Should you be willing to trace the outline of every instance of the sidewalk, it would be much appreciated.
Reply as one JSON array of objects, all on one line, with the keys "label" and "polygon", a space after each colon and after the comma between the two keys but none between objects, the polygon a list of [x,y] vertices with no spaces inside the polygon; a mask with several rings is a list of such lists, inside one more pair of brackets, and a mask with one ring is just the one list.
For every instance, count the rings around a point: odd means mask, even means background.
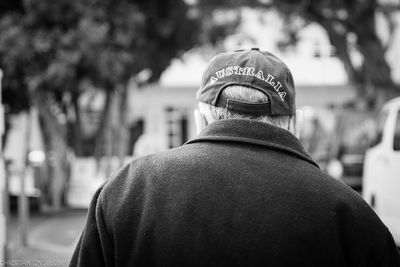
[{"label": "sidewalk", "polygon": [[22,247],[18,230],[18,219],[15,213],[11,216],[8,227],[8,242],[7,257],[5,266],[68,266],[70,258],[77,243],[84,226],[87,211],[78,209],[66,209],[59,212],[50,214],[40,214],[38,213],[32,214],[29,222],[28,241],[28,246]]}]

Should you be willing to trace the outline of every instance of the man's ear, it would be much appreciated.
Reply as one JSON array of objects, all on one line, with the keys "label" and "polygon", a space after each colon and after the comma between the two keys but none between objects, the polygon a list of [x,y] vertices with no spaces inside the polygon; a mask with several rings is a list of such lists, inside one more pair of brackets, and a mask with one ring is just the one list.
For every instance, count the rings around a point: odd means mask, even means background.
[{"label": "man's ear", "polygon": [[199,134],[208,124],[206,119],[204,115],[197,109],[196,110],[195,108],[194,113],[195,122],[197,130],[197,134]]},{"label": "man's ear", "polygon": [[302,126],[304,117],[303,116],[303,111],[301,109],[297,109],[296,112],[296,114],[293,119],[294,127],[294,133],[297,138],[300,138],[300,133]]}]

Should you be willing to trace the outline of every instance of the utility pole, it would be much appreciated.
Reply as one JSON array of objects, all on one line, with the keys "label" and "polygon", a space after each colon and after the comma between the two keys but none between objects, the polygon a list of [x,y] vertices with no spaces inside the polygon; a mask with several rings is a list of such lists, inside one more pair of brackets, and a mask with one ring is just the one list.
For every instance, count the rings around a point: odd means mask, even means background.
[{"label": "utility pole", "polygon": [[18,198],[19,229],[21,245],[25,247],[28,245],[28,235],[29,213],[29,204],[28,197],[26,193],[26,180],[28,164],[27,156],[29,152],[29,146],[31,131],[31,109],[29,109],[29,113],[24,117],[24,126],[25,134],[24,132],[25,140],[25,146],[23,151],[24,155],[23,165],[20,174],[20,194]]},{"label": "utility pole", "polygon": [[8,209],[4,206],[9,202],[5,201],[8,193],[5,186],[6,182],[5,167],[3,155],[2,145],[2,137],[4,133],[5,124],[4,120],[4,109],[2,103],[2,82],[1,84],[3,73],[0,68],[0,262],[5,262],[6,258],[7,246],[7,233],[6,229],[7,225],[7,219],[5,211]]}]

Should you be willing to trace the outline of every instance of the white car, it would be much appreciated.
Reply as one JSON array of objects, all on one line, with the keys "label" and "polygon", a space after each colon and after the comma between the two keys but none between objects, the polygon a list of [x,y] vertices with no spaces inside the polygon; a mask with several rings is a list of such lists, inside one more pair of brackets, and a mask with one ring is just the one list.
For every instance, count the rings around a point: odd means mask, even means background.
[{"label": "white car", "polygon": [[373,146],[367,151],[364,164],[363,181],[363,197],[374,209],[378,215],[391,232],[398,246],[400,246],[400,96],[386,103],[383,107],[377,122],[377,136]]}]

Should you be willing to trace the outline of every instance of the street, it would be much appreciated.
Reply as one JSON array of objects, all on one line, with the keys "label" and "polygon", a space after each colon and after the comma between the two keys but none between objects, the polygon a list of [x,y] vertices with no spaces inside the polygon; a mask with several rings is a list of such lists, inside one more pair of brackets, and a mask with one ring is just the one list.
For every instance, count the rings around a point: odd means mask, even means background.
[{"label": "street", "polygon": [[29,224],[28,241],[28,246],[24,247],[21,244],[18,229],[18,219],[16,214],[11,214],[8,226],[8,241],[7,257],[4,263],[0,263],[0,266],[68,266],[72,254],[84,225],[86,218],[86,210],[80,209],[67,209],[60,212],[49,214],[32,213]]}]

